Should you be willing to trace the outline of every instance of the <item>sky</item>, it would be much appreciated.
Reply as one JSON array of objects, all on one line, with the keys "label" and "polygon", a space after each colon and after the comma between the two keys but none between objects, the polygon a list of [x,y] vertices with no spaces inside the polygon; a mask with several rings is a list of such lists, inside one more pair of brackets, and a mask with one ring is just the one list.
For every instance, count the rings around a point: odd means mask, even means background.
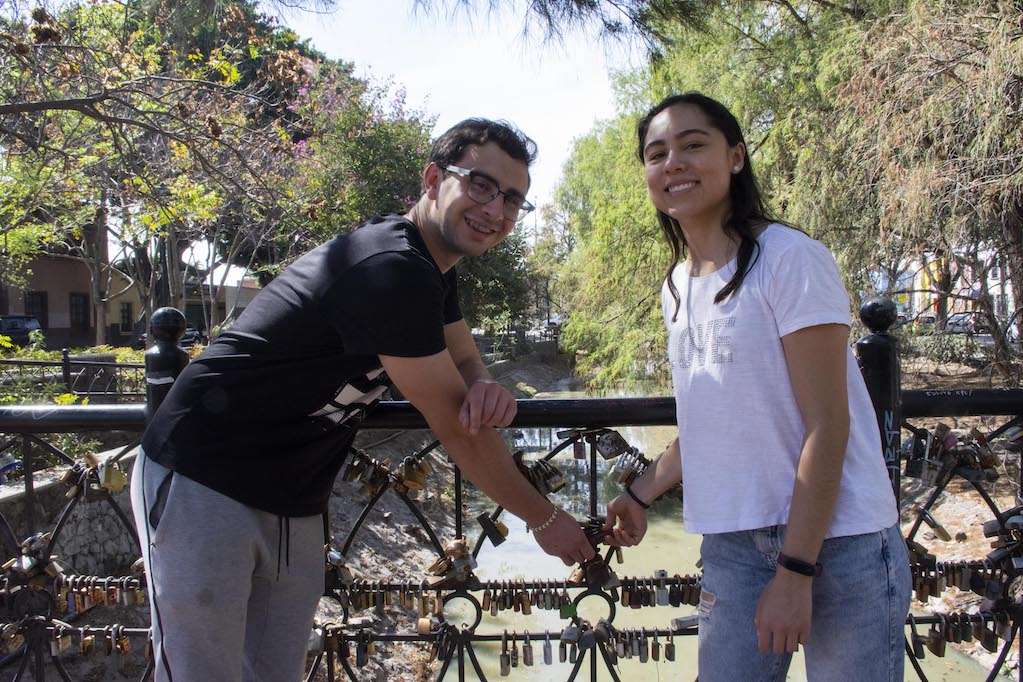
[{"label": "sky", "polygon": [[[357,75],[382,81],[389,78],[407,90],[407,105],[437,116],[434,137],[466,117],[477,116],[511,121],[537,142],[540,156],[531,171],[532,185],[528,199],[538,206],[547,202],[568,156],[572,140],[588,132],[596,120],[609,118],[614,112],[609,70],[623,70],[630,65],[630,53],[621,46],[608,50],[592,36],[577,32],[567,36],[562,45],[545,45],[537,38],[523,38],[523,17],[509,13],[471,17],[461,10],[416,11],[412,0],[338,0],[338,9],[328,16],[300,12],[282,18],[285,23],[329,57],[354,62]],[[639,57],[631,56],[632,63],[640,63]]]}]

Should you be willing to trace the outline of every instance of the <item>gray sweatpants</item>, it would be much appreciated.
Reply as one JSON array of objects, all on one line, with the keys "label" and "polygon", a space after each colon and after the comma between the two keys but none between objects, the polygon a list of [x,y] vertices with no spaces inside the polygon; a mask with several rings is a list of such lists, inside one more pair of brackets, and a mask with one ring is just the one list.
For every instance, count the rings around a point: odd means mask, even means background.
[{"label": "gray sweatpants", "polygon": [[149,590],[157,682],[249,682],[296,682],[301,679],[315,608],[324,589],[323,517],[285,518],[251,508],[149,460],[140,450],[133,472],[131,490],[132,505],[142,544]]}]

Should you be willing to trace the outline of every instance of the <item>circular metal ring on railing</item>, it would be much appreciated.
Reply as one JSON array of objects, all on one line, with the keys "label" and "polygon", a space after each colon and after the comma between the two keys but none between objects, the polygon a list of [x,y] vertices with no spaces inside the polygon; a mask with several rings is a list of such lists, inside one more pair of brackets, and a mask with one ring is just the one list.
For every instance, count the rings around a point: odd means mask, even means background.
[{"label": "circular metal ring on railing", "polygon": [[608,622],[613,622],[616,612],[616,604],[609,594],[599,589],[590,588],[577,595],[573,601],[577,611],[582,600],[590,596],[597,596],[605,600],[609,608],[609,612],[606,618]]},{"label": "circular metal ring on railing", "polygon": [[322,596],[332,598],[341,608],[341,612],[340,624],[347,624],[351,614],[351,609],[346,599],[343,599],[337,588],[331,588]]},{"label": "circular metal ring on railing", "polygon": [[[474,623],[468,627],[469,632],[474,632],[476,628],[481,624],[483,611],[480,602],[470,593],[464,589],[460,589],[452,592],[444,596],[441,603],[445,606],[451,601],[455,599],[462,599],[470,602],[475,609],[476,613]],[[447,622],[442,611],[440,618],[442,621]]]}]

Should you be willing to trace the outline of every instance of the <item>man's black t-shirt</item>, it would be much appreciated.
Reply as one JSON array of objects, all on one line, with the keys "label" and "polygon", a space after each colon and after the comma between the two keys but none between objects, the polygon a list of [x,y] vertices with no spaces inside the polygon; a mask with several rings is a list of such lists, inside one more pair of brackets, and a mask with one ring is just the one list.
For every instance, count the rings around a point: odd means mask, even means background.
[{"label": "man's black t-shirt", "polygon": [[257,295],[231,327],[183,370],[145,432],[142,444],[148,458],[251,507],[286,516],[316,515],[325,511],[335,476],[365,412],[378,401],[389,384],[377,356],[426,357],[445,349],[444,325],[460,319],[454,267],[442,275],[413,224],[399,215],[377,215],[355,230],[335,238],[298,259]]}]

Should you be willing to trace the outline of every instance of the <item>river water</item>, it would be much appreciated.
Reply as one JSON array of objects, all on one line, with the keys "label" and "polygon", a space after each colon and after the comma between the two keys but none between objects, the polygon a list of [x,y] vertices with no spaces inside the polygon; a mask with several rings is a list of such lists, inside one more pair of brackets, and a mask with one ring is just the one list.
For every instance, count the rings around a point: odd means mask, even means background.
[{"label": "river water", "polygon": [[[610,564],[618,576],[653,576],[657,569],[666,569],[669,575],[696,575],[701,536],[684,533],[681,506],[676,500],[656,503],[649,514],[649,531],[640,546],[623,549],[624,564]],[[538,548],[520,520],[505,513],[502,517],[510,531],[507,541],[495,548],[486,540],[479,555],[477,574],[481,579],[567,579],[571,569]],[[640,663],[637,658],[620,660],[617,672],[621,680],[696,680],[696,636],[675,636],[676,660]],[[588,479],[588,460],[575,460],[570,447],[553,461],[565,474],[570,483],[552,498],[579,519],[589,514]],[[494,617],[486,612],[477,632],[492,634],[550,630],[557,632],[568,623],[557,612],[534,609],[529,617],[508,609]],[[989,672],[971,659],[949,649],[944,659],[929,654],[921,663],[929,680],[953,682],[984,679]],[[613,622],[617,628],[669,627],[671,619],[695,613],[695,606],[627,608],[619,605]],[[512,669],[511,680],[568,680],[572,665],[558,662],[558,642],[553,637],[554,665],[543,665],[540,642],[533,643],[535,666]],[[626,427],[618,430],[628,442],[653,459],[674,437],[674,427]],[[560,442],[552,429],[539,429],[505,433],[510,447],[527,451],[527,459],[543,456]],[[488,679],[499,679],[499,643],[485,643],[475,646],[482,667]],[[620,486],[606,478],[607,463],[598,457],[598,514],[606,514],[606,502],[621,491]],[[606,602],[592,596],[580,603],[580,615],[593,623],[609,614]],[[493,504],[467,486],[467,501],[472,517],[480,510],[491,510]],[[794,655],[788,680],[806,680],[806,674],[801,652]],[[447,620],[457,624],[468,618],[468,610],[453,602],[446,611]],[[598,667],[599,680],[612,680],[602,661]],[[590,679],[588,658],[577,679]],[[577,393],[564,393],[543,397],[579,397]],[[917,679],[907,660],[907,679]],[[467,679],[475,679],[467,660]],[[850,633],[850,645],[855,646],[855,633]],[[471,525],[466,525],[470,538],[475,532]],[[521,633],[517,638],[521,648]]]}]

